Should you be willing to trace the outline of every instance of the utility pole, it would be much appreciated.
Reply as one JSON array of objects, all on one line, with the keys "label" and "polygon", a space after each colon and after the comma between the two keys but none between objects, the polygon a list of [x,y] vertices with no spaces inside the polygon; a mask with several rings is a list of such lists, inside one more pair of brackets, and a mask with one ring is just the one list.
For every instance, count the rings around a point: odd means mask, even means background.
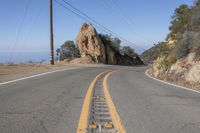
[{"label": "utility pole", "polygon": [[53,4],[52,0],[50,0],[50,64],[53,65],[54,65],[54,47],[53,44],[54,46],[53,42],[54,44],[53,40],[54,42],[53,37]]}]

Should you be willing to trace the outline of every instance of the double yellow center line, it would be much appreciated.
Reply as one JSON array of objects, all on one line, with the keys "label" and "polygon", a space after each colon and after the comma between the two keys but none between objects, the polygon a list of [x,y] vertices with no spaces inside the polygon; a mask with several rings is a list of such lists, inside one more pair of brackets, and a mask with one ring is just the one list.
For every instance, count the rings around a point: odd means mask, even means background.
[{"label": "double yellow center line", "polygon": [[88,124],[89,115],[91,99],[92,93],[94,89],[96,83],[100,76],[105,75],[103,79],[103,88],[105,96],[106,101],[108,105],[109,111],[110,112],[113,124],[117,132],[118,133],[126,133],[126,132],[121,120],[114,104],[111,97],[107,83],[107,81],[111,73],[115,72],[116,70],[114,71],[106,71],[96,76],[89,86],[89,87],[86,94],[83,104],[77,129],[77,133],[85,133],[87,132]]}]

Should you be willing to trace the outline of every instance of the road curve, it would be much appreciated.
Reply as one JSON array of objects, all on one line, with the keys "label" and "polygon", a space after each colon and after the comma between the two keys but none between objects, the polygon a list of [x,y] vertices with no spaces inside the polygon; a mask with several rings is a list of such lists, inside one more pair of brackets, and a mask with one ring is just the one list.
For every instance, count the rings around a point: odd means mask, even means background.
[{"label": "road curve", "polygon": [[117,72],[110,76],[109,83],[111,93],[115,104],[117,108],[126,129],[128,133],[200,133],[200,94],[180,88],[165,84],[152,79],[145,75],[146,67],[133,68],[126,70]]},{"label": "road curve", "polygon": [[[115,66],[108,66],[106,67],[82,68],[66,71],[58,72],[12,83],[3,85],[0,86],[0,132],[3,133],[72,133],[76,132],[83,101],[90,83],[99,73],[116,68]],[[161,83],[150,78],[145,75],[145,71],[148,67],[119,67],[124,70],[121,70],[113,73],[108,79],[107,83],[110,90],[110,94],[122,121],[127,133],[190,133],[199,133],[200,129],[200,94],[168,85]]]}]

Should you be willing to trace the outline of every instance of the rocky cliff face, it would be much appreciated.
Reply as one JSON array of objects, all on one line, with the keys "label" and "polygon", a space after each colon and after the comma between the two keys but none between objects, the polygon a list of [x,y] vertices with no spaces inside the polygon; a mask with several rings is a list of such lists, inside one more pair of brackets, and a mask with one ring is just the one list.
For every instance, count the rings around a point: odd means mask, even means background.
[{"label": "rocky cliff face", "polygon": [[76,40],[76,42],[78,46],[81,56],[81,57],[85,57],[93,59],[91,60],[97,63],[106,63],[105,50],[104,44],[102,42],[97,33],[95,28],[91,25],[86,23],[84,23],[81,28]]},{"label": "rocky cliff face", "polygon": [[102,41],[99,36],[94,27],[90,24],[84,23],[81,28],[76,40],[76,42],[77,44],[82,58],[89,58],[86,60],[92,60],[92,63],[98,63],[111,64],[116,65],[114,64],[123,65],[139,65],[143,64],[139,57],[132,58],[127,55],[123,55],[121,54],[113,48],[110,45],[103,42]]}]

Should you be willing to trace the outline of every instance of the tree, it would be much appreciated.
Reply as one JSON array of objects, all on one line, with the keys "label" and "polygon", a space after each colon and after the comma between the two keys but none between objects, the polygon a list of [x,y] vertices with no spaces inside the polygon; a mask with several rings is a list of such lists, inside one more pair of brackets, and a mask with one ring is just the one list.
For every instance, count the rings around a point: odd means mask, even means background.
[{"label": "tree", "polygon": [[186,31],[186,30],[188,27],[189,23],[191,19],[191,16],[192,12],[191,8],[184,4],[182,5],[176,9],[174,15],[172,17],[171,26],[169,28],[171,32],[168,37],[173,37],[171,38],[177,40],[179,39],[179,35]]},{"label": "tree", "polygon": [[200,30],[200,0],[196,1],[196,2],[192,9],[193,9],[193,14],[191,18],[190,29],[189,28],[190,31],[199,32]]},{"label": "tree", "polygon": [[200,0],[196,0],[195,3],[196,8],[197,7],[200,6]]},{"label": "tree", "polygon": [[119,38],[115,38],[112,40],[112,44],[114,48],[118,51],[120,50],[120,48],[121,40]]},{"label": "tree", "polygon": [[121,46],[120,47],[121,41],[118,37],[117,39],[117,37],[113,38],[109,35],[105,34],[106,35],[100,34],[99,35],[100,38],[104,44],[108,44],[109,45],[117,51],[119,51]]},{"label": "tree", "polygon": [[66,58],[71,58],[80,57],[79,49],[77,47],[73,41],[67,41],[62,45],[61,46],[61,47],[56,50],[58,58],[61,60],[68,59]]},{"label": "tree", "polygon": [[134,58],[138,55],[136,54],[134,49],[129,46],[125,46],[123,47],[122,48],[122,52],[131,57]]}]

